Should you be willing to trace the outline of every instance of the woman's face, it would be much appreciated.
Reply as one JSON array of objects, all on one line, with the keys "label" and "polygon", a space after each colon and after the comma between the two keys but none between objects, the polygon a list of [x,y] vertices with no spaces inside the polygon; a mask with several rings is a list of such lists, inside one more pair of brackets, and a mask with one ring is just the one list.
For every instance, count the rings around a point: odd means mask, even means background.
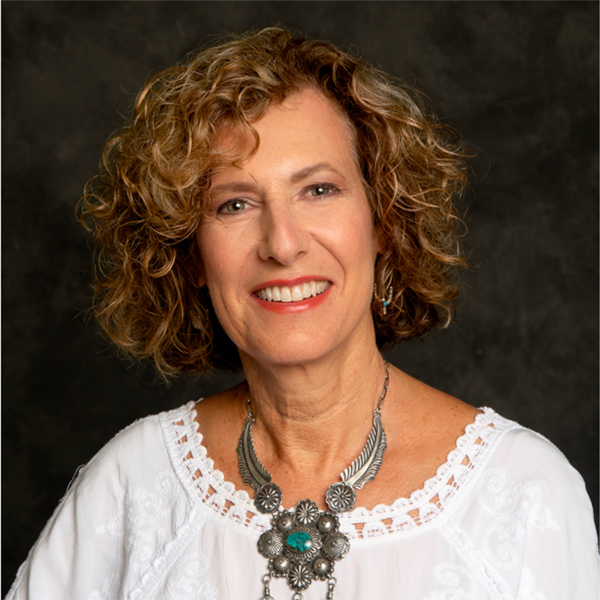
[{"label": "woman's face", "polygon": [[[208,286],[214,309],[225,331],[241,351],[264,363],[301,364],[344,350],[351,352],[374,340],[371,305],[374,264],[377,248],[369,205],[357,166],[350,126],[329,100],[313,89],[293,94],[281,104],[271,106],[263,118],[253,124],[261,140],[257,152],[238,167],[229,167],[214,176],[209,192],[209,207],[196,235],[202,258],[201,282]],[[236,140],[224,132],[218,143],[225,150]],[[253,137],[242,142],[252,149]]]}]

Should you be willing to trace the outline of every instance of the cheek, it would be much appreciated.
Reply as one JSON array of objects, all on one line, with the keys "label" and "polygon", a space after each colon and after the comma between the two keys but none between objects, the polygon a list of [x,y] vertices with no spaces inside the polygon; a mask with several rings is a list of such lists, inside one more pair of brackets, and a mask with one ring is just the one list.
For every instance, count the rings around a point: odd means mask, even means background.
[{"label": "cheek", "polygon": [[224,270],[228,263],[226,253],[222,251],[223,245],[221,238],[217,232],[211,230],[207,231],[200,229],[197,235],[197,242],[201,259],[201,279],[203,284],[213,287],[215,283],[218,283],[225,272]]},{"label": "cheek", "polygon": [[336,260],[345,272],[344,278],[347,284],[351,285],[354,294],[359,294],[361,298],[364,290],[365,295],[371,297],[375,263],[378,250],[377,238],[372,224],[370,211],[368,206],[350,206],[345,214],[338,214],[337,219],[332,217],[326,221],[327,225],[323,225],[320,234],[320,239],[323,245]]},{"label": "cheek", "polygon": [[372,217],[368,207],[361,207],[352,221],[346,229],[346,237],[348,240],[348,246],[352,248],[357,260],[362,260],[373,265],[378,252],[379,246],[376,233],[372,224]]},{"label": "cheek", "polygon": [[200,230],[197,236],[198,245],[202,259],[201,283],[207,286],[212,303],[219,320],[226,330],[228,321],[238,314],[242,299],[240,295],[243,288],[239,285],[248,271],[247,264],[247,248],[242,242],[243,236],[232,236],[231,232],[215,227],[210,227],[205,230]]}]

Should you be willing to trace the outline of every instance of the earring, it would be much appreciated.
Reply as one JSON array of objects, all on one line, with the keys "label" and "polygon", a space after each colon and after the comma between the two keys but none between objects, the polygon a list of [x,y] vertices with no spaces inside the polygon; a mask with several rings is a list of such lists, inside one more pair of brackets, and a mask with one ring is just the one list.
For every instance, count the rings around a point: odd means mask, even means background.
[{"label": "earring", "polygon": [[390,285],[387,291],[387,296],[378,297],[377,289],[377,285],[378,284],[374,283],[374,296],[375,300],[381,302],[383,306],[383,316],[387,316],[387,306],[391,303],[393,292],[393,286]]}]

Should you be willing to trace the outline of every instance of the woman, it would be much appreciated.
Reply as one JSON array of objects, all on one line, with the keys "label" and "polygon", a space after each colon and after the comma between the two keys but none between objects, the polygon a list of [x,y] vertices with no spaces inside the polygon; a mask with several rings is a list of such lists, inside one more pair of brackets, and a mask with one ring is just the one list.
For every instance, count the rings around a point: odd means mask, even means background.
[{"label": "woman", "polygon": [[465,172],[455,132],[427,117],[417,97],[401,83],[328,44],[294,38],[281,29],[269,29],[193,55],[184,64],[155,76],[139,94],[133,120],[107,143],[100,184],[87,190],[84,215],[98,241],[97,315],[109,337],[133,356],[152,359],[165,376],[180,371],[204,372],[212,367],[243,368],[247,381],[219,395],[137,422],[114,438],[80,473],[18,574],[8,598],[362,598],[597,598],[598,563],[591,507],[580,477],[548,441],[487,409],[479,410],[409,377],[382,359],[379,348],[447,324],[456,290],[450,270],[464,263],[457,249],[452,199],[465,184]]}]

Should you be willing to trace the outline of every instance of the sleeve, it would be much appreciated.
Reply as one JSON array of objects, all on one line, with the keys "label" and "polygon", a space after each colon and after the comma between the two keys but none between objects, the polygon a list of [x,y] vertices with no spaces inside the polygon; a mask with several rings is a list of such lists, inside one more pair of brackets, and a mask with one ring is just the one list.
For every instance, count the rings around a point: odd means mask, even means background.
[{"label": "sleeve", "polygon": [[[518,600],[533,598],[528,587],[534,580],[528,576],[534,574],[548,599],[599,600],[599,568],[598,543],[592,505],[581,476],[554,446],[542,450],[538,459],[543,476],[539,488],[539,497],[534,501],[528,522],[522,577]],[[551,445],[542,438],[546,446]]]},{"label": "sleeve", "polygon": [[161,539],[169,539],[169,532],[160,530],[160,522],[168,521],[177,487],[163,443],[159,425],[152,417],[134,424],[116,436],[81,470],[19,570],[6,600],[105,600],[121,598],[141,576]]},{"label": "sleeve", "polygon": [[516,600],[599,600],[599,567],[598,544],[592,506],[582,478],[558,449],[542,436],[527,430],[519,429],[508,434],[494,462],[505,465],[504,474],[492,468],[486,485],[480,490],[482,499],[487,497],[487,506],[495,506],[486,525],[486,550],[492,558],[493,566],[504,572],[514,585]]}]

